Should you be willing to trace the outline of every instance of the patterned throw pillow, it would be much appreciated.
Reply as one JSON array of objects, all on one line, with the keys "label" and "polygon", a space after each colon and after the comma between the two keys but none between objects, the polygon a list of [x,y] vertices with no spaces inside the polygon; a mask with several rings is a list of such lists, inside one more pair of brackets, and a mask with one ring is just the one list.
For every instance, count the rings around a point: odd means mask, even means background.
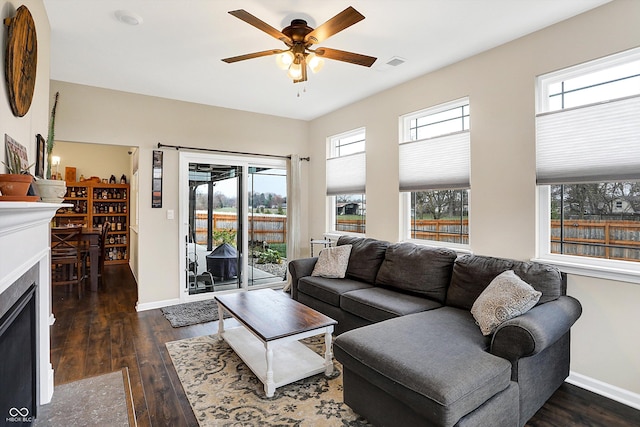
[{"label": "patterned throw pillow", "polygon": [[515,274],[513,270],[508,270],[495,277],[473,304],[471,311],[484,336],[489,335],[494,332],[497,327],[504,322],[525,313],[537,304],[542,294]]},{"label": "patterned throw pillow", "polygon": [[311,276],[319,276],[329,278],[344,278],[345,276],[351,251],[352,245],[341,245],[339,246],[326,248],[321,250]]}]

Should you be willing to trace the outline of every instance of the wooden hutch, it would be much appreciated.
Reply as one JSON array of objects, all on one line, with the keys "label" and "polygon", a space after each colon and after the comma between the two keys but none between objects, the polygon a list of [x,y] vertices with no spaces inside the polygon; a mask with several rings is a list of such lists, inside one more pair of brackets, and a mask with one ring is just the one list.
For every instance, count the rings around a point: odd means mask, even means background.
[{"label": "wooden hutch", "polygon": [[129,207],[130,188],[128,184],[108,184],[89,181],[84,182],[67,182],[67,191],[64,202],[74,205],[72,207],[58,209],[53,221],[56,226],[63,226],[70,223],[81,224],[90,227],[102,229],[102,225],[108,221],[111,225],[107,237],[105,264],[117,264],[128,263],[129,257],[129,244],[130,240],[129,227]]}]

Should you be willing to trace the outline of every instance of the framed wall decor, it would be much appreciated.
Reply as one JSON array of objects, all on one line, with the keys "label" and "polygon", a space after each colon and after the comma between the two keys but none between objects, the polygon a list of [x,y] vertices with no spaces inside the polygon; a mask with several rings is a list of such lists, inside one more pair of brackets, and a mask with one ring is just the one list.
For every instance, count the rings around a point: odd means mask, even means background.
[{"label": "framed wall decor", "polygon": [[162,191],[163,159],[163,152],[159,150],[153,150],[152,175],[152,208],[162,208]]},{"label": "framed wall decor", "polygon": [[39,178],[44,178],[45,157],[46,143],[45,139],[43,138],[41,134],[36,134],[36,146],[37,150],[36,153],[36,157],[35,176]]},{"label": "framed wall decor", "polygon": [[19,162],[19,166],[20,171],[27,171],[30,166],[28,162],[28,158],[27,151],[26,147],[16,141],[11,137],[5,133],[5,143],[7,160],[6,164],[10,164],[11,159],[15,158]]}]

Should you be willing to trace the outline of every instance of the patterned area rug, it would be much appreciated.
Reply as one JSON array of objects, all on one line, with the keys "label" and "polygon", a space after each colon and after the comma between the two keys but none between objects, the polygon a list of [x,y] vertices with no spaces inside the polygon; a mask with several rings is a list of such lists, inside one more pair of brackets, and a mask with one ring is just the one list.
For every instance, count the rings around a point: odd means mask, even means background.
[{"label": "patterned area rug", "polygon": [[[341,365],[334,360],[334,376],[329,378],[319,374],[276,389],[275,394],[271,399],[265,396],[263,385],[228,345],[213,335],[170,342],[166,345],[181,382],[200,426],[240,426],[244,427],[271,426],[371,426],[364,419],[353,412],[342,400],[342,386]],[[310,347],[322,355],[324,339],[321,335],[304,341]]]},{"label": "patterned area rug", "polygon": [[[214,299],[193,302],[164,307],[161,309],[164,315],[174,328],[214,321],[219,319],[217,305]],[[229,317],[226,313],[224,317]]]}]

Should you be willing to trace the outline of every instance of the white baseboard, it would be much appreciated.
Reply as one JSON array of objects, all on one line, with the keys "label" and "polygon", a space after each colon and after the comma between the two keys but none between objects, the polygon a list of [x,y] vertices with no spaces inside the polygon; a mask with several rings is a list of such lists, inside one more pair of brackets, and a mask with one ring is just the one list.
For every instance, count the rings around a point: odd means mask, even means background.
[{"label": "white baseboard", "polygon": [[178,298],[173,299],[160,301],[156,301],[149,303],[142,303],[136,302],[136,311],[138,312],[143,311],[160,308],[178,304],[183,302]]},{"label": "white baseboard", "polygon": [[566,382],[613,400],[636,409],[640,410],[640,395],[613,385],[608,384],[581,374],[571,371],[569,376],[566,380]]}]

